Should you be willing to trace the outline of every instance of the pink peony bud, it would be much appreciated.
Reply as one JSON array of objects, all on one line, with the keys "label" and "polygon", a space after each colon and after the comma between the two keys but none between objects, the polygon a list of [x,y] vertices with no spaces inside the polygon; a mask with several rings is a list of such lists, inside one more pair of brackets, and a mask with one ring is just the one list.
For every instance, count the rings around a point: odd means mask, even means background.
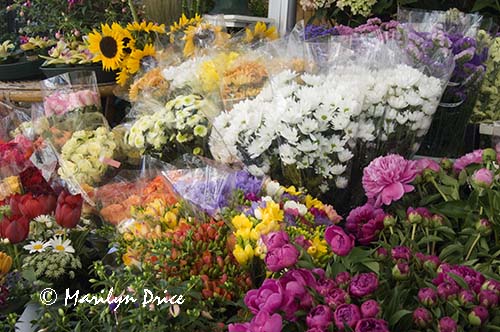
[{"label": "pink peony bud", "polygon": [[489,170],[485,168],[482,168],[478,170],[472,175],[472,182],[477,185],[484,188],[488,188],[492,185],[494,177],[493,173]]}]

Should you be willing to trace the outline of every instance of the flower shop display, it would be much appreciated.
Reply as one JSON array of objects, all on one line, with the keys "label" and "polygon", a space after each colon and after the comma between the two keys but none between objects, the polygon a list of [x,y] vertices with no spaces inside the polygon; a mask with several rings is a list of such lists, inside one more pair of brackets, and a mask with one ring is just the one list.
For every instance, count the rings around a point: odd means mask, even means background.
[{"label": "flower shop display", "polygon": [[[89,34],[89,51],[61,36],[51,53],[56,62],[100,61],[104,69],[117,70],[121,93],[132,103],[121,123],[112,127],[102,114],[94,73],[70,73],[44,81],[44,103],[32,107],[31,118],[19,109],[0,110],[0,330],[14,329],[22,313],[35,308],[36,329],[51,331],[71,330],[268,331],[380,331],[492,331],[500,329],[499,216],[500,149],[477,150],[456,159],[437,160],[414,156],[434,121],[435,114],[451,93],[469,92],[467,83],[478,87],[490,37],[477,31],[479,16],[455,16],[464,20],[438,22],[439,13],[425,13],[420,25],[411,17],[404,23],[373,18],[358,26],[316,27],[299,23],[290,35],[278,39],[274,28],[259,22],[230,37],[221,17],[183,16],[169,28],[146,21],[104,23]],[[351,14],[353,20],[379,12],[378,2],[301,2],[335,15]],[[68,11],[87,4],[71,1]],[[44,295],[46,287],[54,290],[58,297]],[[492,107],[486,95],[479,107]],[[495,66],[486,72],[494,83]],[[466,84],[453,86],[459,76]]]}]

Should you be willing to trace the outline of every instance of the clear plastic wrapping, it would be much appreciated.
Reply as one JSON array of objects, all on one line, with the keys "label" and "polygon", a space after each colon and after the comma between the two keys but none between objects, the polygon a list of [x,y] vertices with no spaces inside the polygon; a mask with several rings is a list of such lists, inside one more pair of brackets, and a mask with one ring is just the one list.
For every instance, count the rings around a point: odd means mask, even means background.
[{"label": "clear plastic wrapping", "polygon": [[174,205],[177,201],[177,197],[169,183],[162,174],[162,171],[166,170],[166,165],[146,155],[141,161],[141,166],[139,170],[122,170],[112,179],[107,184],[97,188],[92,193],[92,198],[96,203],[96,207],[99,213],[104,220],[115,225],[118,225],[132,218],[134,209],[138,208],[158,200],[167,205]]},{"label": "clear plastic wrapping", "polygon": [[81,112],[94,111],[100,110],[101,106],[100,96],[94,71],[73,71],[50,78],[41,81],[41,85],[45,115],[50,116],[54,115],[61,116],[69,112],[77,111]]}]

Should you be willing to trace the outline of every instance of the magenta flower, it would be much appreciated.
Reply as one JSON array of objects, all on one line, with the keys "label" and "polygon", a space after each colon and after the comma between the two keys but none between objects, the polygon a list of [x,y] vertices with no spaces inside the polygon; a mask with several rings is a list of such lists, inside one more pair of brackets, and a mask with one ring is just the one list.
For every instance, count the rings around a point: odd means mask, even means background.
[{"label": "magenta flower", "polygon": [[244,299],[245,304],[254,315],[261,311],[266,311],[269,313],[274,313],[279,310],[283,302],[283,291],[280,285],[276,279],[266,279],[263,283],[259,289],[253,289],[247,292]]},{"label": "magenta flower", "polygon": [[479,149],[467,154],[456,160],[453,166],[453,168],[456,172],[460,172],[468,166],[472,164],[482,164],[483,160],[482,158],[483,154],[483,150]]},{"label": "magenta flower", "polygon": [[334,288],[329,291],[324,297],[325,297],[325,303],[331,308],[335,310],[338,307],[343,304],[345,304],[349,302],[350,298],[348,293],[342,289],[338,288]]},{"label": "magenta flower", "polygon": [[426,309],[421,307],[416,309],[413,313],[413,320],[414,324],[420,328],[424,328],[428,326],[429,326],[432,321],[433,318],[431,313]]},{"label": "magenta flower", "polygon": [[438,325],[438,331],[441,332],[456,332],[457,330],[457,323],[450,317],[446,316],[446,317],[441,318]]},{"label": "magenta flower", "polygon": [[278,231],[280,232],[273,232],[269,234],[262,237],[262,239],[268,250],[270,250],[284,246],[285,244],[289,244],[289,237],[287,233],[283,231]]},{"label": "magenta flower", "polygon": [[437,293],[431,288],[423,288],[419,290],[418,294],[418,298],[421,304],[426,305],[424,306],[430,307],[434,306],[437,302]]},{"label": "magenta flower", "polygon": [[364,319],[360,319],[356,325],[355,332],[389,332],[388,324],[385,320],[372,318],[368,318]]},{"label": "magenta flower", "polygon": [[325,278],[317,281],[315,289],[321,296],[326,296],[331,290],[336,289],[336,284],[334,280]]},{"label": "magenta flower", "polygon": [[231,332],[247,332],[249,331],[250,323],[234,323],[228,325],[228,331]]},{"label": "magenta flower", "polygon": [[284,269],[292,266],[296,264],[298,260],[300,254],[298,250],[291,244],[286,244],[281,247],[275,248],[268,251],[265,258],[265,263],[268,269],[273,272],[278,272]]},{"label": "magenta flower", "polygon": [[444,301],[446,301],[457,296],[460,291],[460,289],[456,284],[456,283],[449,282],[445,282],[438,285],[437,290],[438,296]]},{"label": "magenta flower", "polygon": [[347,218],[345,227],[348,232],[354,235],[359,243],[363,245],[368,245],[375,240],[380,232],[384,227],[384,219],[386,215],[383,210],[379,208],[375,208],[370,204],[366,204],[352,210]]},{"label": "magenta flower", "polygon": [[485,324],[489,317],[489,313],[487,308],[481,306],[477,306],[472,309],[468,316],[469,323],[474,326],[480,326],[484,324]]},{"label": "magenta flower", "polygon": [[353,278],[349,286],[349,295],[359,298],[372,294],[378,287],[378,278],[376,274],[372,272],[368,273],[363,273],[358,275]]},{"label": "magenta flower", "polygon": [[334,318],[335,324],[340,331],[344,331],[344,326],[346,325],[352,328],[356,327],[356,323],[361,319],[361,314],[359,309],[356,305],[352,304],[343,304],[336,309],[334,314]]},{"label": "magenta flower", "polygon": [[349,272],[344,271],[337,274],[335,278],[335,281],[339,288],[347,288],[351,280],[351,276]]},{"label": "magenta flower", "polygon": [[367,196],[370,202],[373,202],[375,207],[379,207],[383,205],[389,205],[394,201],[401,199],[405,193],[413,191],[414,187],[410,184],[415,178],[417,174],[417,170],[414,161],[407,160],[401,156],[392,154],[382,157],[376,158],[364,169],[362,183]]},{"label": "magenta flower", "polygon": [[416,167],[418,174],[422,174],[424,170],[430,170],[435,172],[439,172],[441,168],[439,164],[435,161],[431,159],[427,158],[422,158],[424,159],[418,159],[416,162]]},{"label": "magenta flower", "polygon": [[490,188],[493,182],[494,178],[494,174],[489,170],[485,168],[482,168],[478,170],[472,175],[472,182],[477,185],[486,188]]},{"label": "magenta flower", "polygon": [[472,291],[468,290],[464,290],[460,291],[458,298],[460,304],[465,306],[466,305],[475,303],[476,297]]},{"label": "magenta flower", "polygon": [[495,280],[491,279],[486,281],[482,284],[481,289],[488,290],[496,291],[497,295],[500,295],[500,282],[499,282]]},{"label": "magenta flower", "polygon": [[361,304],[361,313],[363,318],[372,318],[376,317],[381,313],[381,309],[379,303],[375,300],[371,299],[373,300],[368,300]]},{"label": "magenta flower", "polygon": [[300,310],[308,310],[312,307],[313,299],[308,290],[308,287],[315,288],[316,281],[311,271],[304,269],[295,269],[289,271],[282,277],[278,281],[283,291],[283,301],[282,310],[284,311],[286,319],[294,322],[297,318],[295,313]]},{"label": "magenta flower", "polygon": [[325,232],[325,239],[332,249],[335,254],[339,256],[344,256],[348,255],[354,246],[354,236],[346,234],[342,228],[338,226],[329,226]]},{"label": "magenta flower", "polygon": [[272,314],[272,315],[265,311],[260,311],[257,315],[253,317],[253,318],[248,326],[248,332],[274,332],[282,330],[282,317],[278,314]]},{"label": "magenta flower", "polygon": [[324,305],[318,305],[310,311],[306,318],[306,323],[309,328],[315,328],[326,329],[330,324],[333,320],[333,314],[331,310],[328,306]]},{"label": "magenta flower", "polygon": [[496,292],[489,290],[481,290],[479,294],[478,295],[478,300],[479,304],[487,308],[492,308],[497,306],[499,301],[499,298]]},{"label": "magenta flower", "polygon": [[411,251],[408,247],[402,246],[397,246],[393,248],[392,247],[391,253],[393,260],[397,261],[401,260],[405,261],[409,261],[411,259],[412,255]]}]

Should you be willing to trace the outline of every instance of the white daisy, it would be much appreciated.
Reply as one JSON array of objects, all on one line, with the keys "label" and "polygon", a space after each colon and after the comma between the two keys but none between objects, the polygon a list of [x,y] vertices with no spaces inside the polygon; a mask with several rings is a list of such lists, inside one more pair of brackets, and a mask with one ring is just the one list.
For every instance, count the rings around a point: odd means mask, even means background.
[{"label": "white daisy", "polygon": [[45,248],[49,246],[49,243],[47,242],[35,241],[31,241],[30,244],[26,245],[23,247],[25,250],[29,250],[29,253],[39,252],[43,252],[45,249]]},{"label": "white daisy", "polygon": [[52,239],[51,239],[48,244],[53,248],[53,251],[58,252],[74,253],[75,251],[73,247],[71,245],[71,240],[68,239],[63,242],[62,238],[60,237],[56,237]]},{"label": "white daisy", "polygon": [[43,223],[46,224],[50,222],[52,222],[52,217],[48,215],[41,215],[37,217],[33,220],[39,223]]}]

